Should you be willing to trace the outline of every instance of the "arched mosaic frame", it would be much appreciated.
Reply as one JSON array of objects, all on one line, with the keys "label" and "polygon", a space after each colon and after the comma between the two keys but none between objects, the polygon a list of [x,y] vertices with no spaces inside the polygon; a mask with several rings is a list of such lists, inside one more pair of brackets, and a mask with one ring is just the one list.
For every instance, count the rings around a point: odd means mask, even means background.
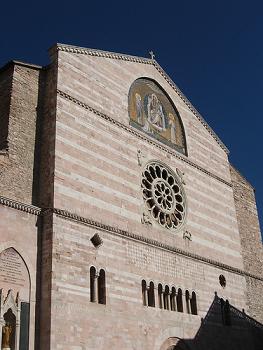
[{"label": "arched mosaic frame", "polygon": [[185,133],[182,121],[178,111],[171,99],[162,87],[155,81],[149,78],[142,77],[135,80],[132,84],[130,88],[128,100],[128,106],[130,121],[130,125],[144,132],[148,135],[169,146],[181,153],[187,156],[187,149]]}]

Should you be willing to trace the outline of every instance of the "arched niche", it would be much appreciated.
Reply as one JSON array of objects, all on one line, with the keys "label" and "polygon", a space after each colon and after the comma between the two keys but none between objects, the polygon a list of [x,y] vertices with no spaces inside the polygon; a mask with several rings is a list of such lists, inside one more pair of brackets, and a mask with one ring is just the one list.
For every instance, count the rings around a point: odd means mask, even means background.
[{"label": "arched niche", "polygon": [[130,124],[140,130],[144,132],[150,136],[175,149],[181,153],[187,156],[187,150],[185,134],[181,118],[175,106],[170,98],[161,86],[156,82],[148,78],[140,78],[135,80],[131,86],[129,93],[129,110]]},{"label": "arched niche", "polygon": [[1,288],[6,295],[10,288],[15,296],[18,292],[21,301],[25,302],[29,302],[30,294],[30,278],[28,270],[26,265],[20,254],[11,246],[0,253],[0,290]]},{"label": "arched niche", "polygon": [[13,247],[10,247],[0,252],[0,315],[2,315],[2,322],[0,322],[0,343],[3,343],[8,350],[8,343],[11,350],[24,350],[28,349],[29,330],[30,308],[30,291],[31,287],[29,271],[22,257]]}]

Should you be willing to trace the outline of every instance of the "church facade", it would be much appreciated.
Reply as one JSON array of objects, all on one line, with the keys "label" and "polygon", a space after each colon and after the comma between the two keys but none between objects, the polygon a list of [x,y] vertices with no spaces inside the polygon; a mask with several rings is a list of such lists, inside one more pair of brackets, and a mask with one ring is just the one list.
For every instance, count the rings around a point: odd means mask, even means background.
[{"label": "church facade", "polygon": [[0,69],[0,350],[67,350],[109,349],[142,350],[261,349],[263,338],[263,277],[262,272],[263,252],[253,186],[228,162],[228,149],[155,60],[60,44],[50,48],[50,64],[44,67],[13,61]]}]

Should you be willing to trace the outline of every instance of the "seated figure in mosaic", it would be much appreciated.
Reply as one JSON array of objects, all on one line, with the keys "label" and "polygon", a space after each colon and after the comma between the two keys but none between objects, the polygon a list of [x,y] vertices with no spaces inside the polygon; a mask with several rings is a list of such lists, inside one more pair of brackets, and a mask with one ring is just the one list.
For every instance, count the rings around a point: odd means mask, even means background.
[{"label": "seated figure in mosaic", "polygon": [[148,96],[147,107],[147,118],[149,123],[155,128],[159,131],[163,131],[165,128],[165,119],[162,106],[156,94],[152,93],[152,94]]}]

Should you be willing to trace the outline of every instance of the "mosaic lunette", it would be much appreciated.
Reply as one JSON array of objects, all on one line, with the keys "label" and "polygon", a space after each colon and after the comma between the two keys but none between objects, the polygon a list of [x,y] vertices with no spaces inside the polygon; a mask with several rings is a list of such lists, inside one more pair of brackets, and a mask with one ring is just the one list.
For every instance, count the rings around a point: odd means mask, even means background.
[{"label": "mosaic lunette", "polygon": [[162,89],[153,81],[145,78],[138,79],[132,84],[129,95],[129,112],[131,125],[145,132],[160,141],[174,148],[184,154],[186,154],[185,138],[182,124],[178,113],[173,105]]}]

